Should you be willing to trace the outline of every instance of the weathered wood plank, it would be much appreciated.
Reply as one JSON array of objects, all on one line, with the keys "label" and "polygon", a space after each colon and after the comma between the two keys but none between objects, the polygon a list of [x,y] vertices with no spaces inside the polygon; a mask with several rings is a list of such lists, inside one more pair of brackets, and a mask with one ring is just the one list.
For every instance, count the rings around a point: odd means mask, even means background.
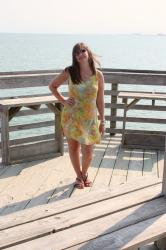
[{"label": "weathered wood plank", "polygon": [[60,153],[59,151],[58,153],[58,144],[57,140],[53,139],[53,140],[37,142],[35,142],[31,144],[24,144],[12,146],[10,148],[10,160],[11,162],[15,162],[22,161],[26,159],[33,159],[33,157],[39,157],[39,159],[44,158],[46,155],[46,159],[48,157],[47,154],[49,154],[53,156],[53,154]]},{"label": "weathered wood plank", "polygon": [[150,85],[161,85],[165,86],[166,76],[165,74],[152,74],[142,73],[138,73],[132,72],[134,73],[128,72],[110,72],[112,73],[107,72],[107,74],[105,71],[104,76],[105,82],[111,83],[124,84]]},{"label": "weathered wood plank", "polygon": [[110,183],[110,181],[115,164],[117,155],[119,150],[120,145],[120,141],[113,140],[115,137],[114,138],[112,137],[107,148],[106,149],[104,156],[99,168],[96,176],[95,179],[94,183],[91,189],[92,190],[96,190],[94,189],[108,187]]},{"label": "weathered wood plank", "polygon": [[34,70],[20,71],[16,71],[8,72],[10,71],[6,72],[0,72],[0,76],[4,76],[7,75],[5,76],[16,75],[33,74],[41,74],[45,73],[43,74],[48,73],[46,74],[51,73],[59,73],[63,70],[61,69],[58,69],[54,70]]},{"label": "weathered wood plank", "polygon": [[[111,109],[110,112],[111,110],[110,117],[116,117],[117,115],[117,108],[115,107],[116,108],[111,108]],[[110,94],[111,100],[111,104],[113,104],[117,103],[117,95],[115,96],[111,96]],[[110,119],[110,129],[117,127],[116,126],[116,121],[111,121]],[[112,84],[112,91],[117,91],[118,89],[118,84]]]},{"label": "weathered wood plank", "polygon": [[0,179],[0,213],[3,210],[4,206],[4,204],[7,204],[10,200],[11,202],[13,198],[10,193],[7,193],[7,195],[3,195],[4,190],[7,190],[9,186],[12,182],[17,180],[17,174],[18,176],[23,169],[24,167],[24,165],[17,165],[13,167],[13,166],[8,167],[7,171],[5,171],[1,174]]},{"label": "weathered wood plank", "polygon": [[[10,140],[10,146],[14,145],[23,144],[23,143],[25,144],[31,142],[35,142],[40,141],[53,139],[55,138],[55,134],[53,133],[54,134],[50,134],[35,136],[35,135],[32,137],[27,137],[18,139]],[[0,147],[1,149],[1,145]]]},{"label": "weathered wood plank", "polygon": [[[130,109],[139,110],[145,110],[160,111],[166,111],[166,107],[164,106],[154,105],[156,106],[146,105],[141,104],[139,105],[133,105],[135,106],[130,108]],[[112,104],[105,102],[105,108],[111,108],[124,109],[124,104],[119,103],[117,104]]]},{"label": "weathered wood plank", "polygon": [[118,153],[116,162],[113,171],[110,182],[110,186],[112,186],[118,183],[121,184],[121,183],[125,183],[127,180],[127,175],[129,163],[131,152],[131,151],[126,149],[120,148],[119,152]]},{"label": "weathered wood plank", "polygon": [[54,186],[49,183],[49,189],[45,190],[43,189],[43,185],[45,185],[45,183],[49,175],[53,175],[55,179],[55,172],[57,176],[57,172],[61,166],[62,162],[62,158],[58,156],[58,158],[50,160],[49,161],[49,165],[47,161],[43,162],[44,161],[38,161],[35,167],[32,165],[35,163],[26,163],[27,167],[23,169],[23,170],[17,179],[16,179],[8,186],[6,190],[4,190],[2,194],[7,197],[8,194],[13,197],[13,199],[8,201],[9,202],[4,202],[3,206],[4,208],[2,212],[0,214],[2,216],[13,213],[14,212],[40,204],[41,204],[41,201],[45,201],[45,203],[47,203],[49,198],[49,196],[51,196],[54,191],[56,187],[56,181],[54,181]]},{"label": "weathered wood plank", "polygon": [[40,110],[33,110],[29,109],[18,111],[20,112],[16,114],[16,117],[24,116],[31,115],[44,114],[51,113],[50,109],[49,109],[45,107],[42,108],[38,109]]},{"label": "weathered wood plank", "polygon": [[[63,143],[64,145],[63,136],[63,130],[61,126],[61,116],[60,112],[62,111],[63,107],[63,105],[61,104],[57,104],[53,107],[56,109],[55,124],[55,137],[58,143],[58,150],[61,154],[62,156],[64,153],[64,148]],[[56,111],[59,110],[59,113]]]},{"label": "weathered wood plank", "polygon": [[35,128],[47,127],[56,125],[55,124],[55,121],[53,120],[51,120],[49,121],[35,122],[27,124],[25,124],[10,126],[9,129],[10,133],[12,131],[25,130]]},{"label": "weathered wood plank", "polygon": [[[17,94],[16,96],[15,89],[10,89],[10,94],[12,95],[8,96],[10,95],[5,96],[5,93],[3,97],[0,97],[0,100],[10,99],[17,98],[21,98],[32,97],[30,98],[34,97],[49,96],[51,96],[51,93],[46,93],[48,92],[44,93],[40,93],[38,94],[36,93],[35,95],[35,86],[32,87],[34,87],[33,91],[34,89],[34,93],[28,93],[23,95],[21,94]],[[68,96],[68,92],[62,90],[61,92],[64,96]],[[39,90],[38,91],[39,93]]]},{"label": "weathered wood plank", "polygon": [[126,97],[125,99],[124,97],[123,102],[125,106],[123,113],[123,117],[122,132],[122,145],[124,145],[125,139],[125,132],[126,128],[127,114],[127,103],[128,101]]},{"label": "weathered wood plank", "polygon": [[[117,68],[119,69],[109,68],[100,68],[101,71],[102,69],[102,71],[107,73],[110,72],[126,72],[143,73],[153,73],[162,74],[166,74],[166,71],[160,70],[148,70],[140,69],[142,70],[134,69],[123,69]],[[34,70],[20,71],[8,72],[10,71],[6,72],[0,72],[0,76],[7,75],[13,75],[28,74],[26,73],[31,74],[37,74],[48,73],[46,74],[51,73],[59,73],[64,69],[56,69],[52,70],[50,69],[48,70]]]},{"label": "weathered wood plank", "polygon": [[160,74],[166,74],[166,71],[160,70],[152,70],[136,69],[131,68],[133,69],[127,69],[121,68],[123,69],[117,68],[119,69],[111,68],[102,68],[102,71],[107,73],[114,72],[118,72],[122,73],[120,72],[133,73],[149,73],[153,74],[151,73],[155,74],[153,73]]},{"label": "weathered wood plank", "polygon": [[2,156],[2,163],[7,164],[10,162],[10,158],[9,141],[9,124],[8,122],[9,118],[9,114],[8,110],[3,108],[3,111],[1,113],[1,132],[2,130],[1,136]]},{"label": "weathered wood plank", "polygon": [[[122,99],[124,98],[122,97],[126,98],[129,97],[129,99],[133,99],[134,97],[132,96],[136,94],[137,95],[136,100],[138,96],[139,97],[141,98],[143,94],[144,98],[147,96],[148,99],[151,95],[152,98],[151,99],[155,98],[157,96],[152,96],[156,94],[157,94],[165,96],[165,92],[161,91],[163,92],[159,91],[155,92],[151,91],[153,92],[147,91],[149,92],[145,91],[141,91],[133,90],[135,91],[129,90],[106,90],[106,93],[110,95],[114,95],[113,96],[115,95]],[[124,94],[125,96],[122,95]]]},{"label": "weathered wood plank", "polygon": [[[163,134],[161,135],[166,135],[166,132],[164,131],[155,131],[157,130],[153,131],[141,130],[136,130],[132,129],[134,130],[130,129],[126,129],[126,133],[140,133],[140,132],[144,134],[160,135]],[[111,131],[115,133],[120,134],[122,133],[122,129],[121,129],[115,128],[117,129],[112,129]],[[106,128],[106,133],[110,133],[110,129],[111,128]]]},{"label": "weathered wood plank", "polygon": [[[58,213],[66,212],[76,208],[84,207],[97,202],[101,202],[107,200],[117,198],[121,202],[120,195],[132,195],[133,192],[143,192],[142,198],[149,199],[146,197],[154,197],[161,193],[161,181],[157,178],[149,178],[151,177],[145,178],[146,177],[137,179],[137,186],[132,182],[125,184],[119,185],[112,187],[111,191],[107,190],[99,190],[95,191],[96,196],[93,192],[86,193],[71,199],[67,199],[61,200],[56,203],[47,204],[39,206],[32,208],[31,213],[28,213],[24,210],[18,212],[13,215],[9,215],[4,218],[2,216],[0,219],[0,230],[11,227],[31,221],[38,220],[42,218],[46,218],[54,215]],[[150,194],[149,191],[153,186],[153,193]],[[115,211],[117,211],[117,207],[115,205]],[[117,205],[116,204],[111,202],[111,204]],[[126,201],[130,202],[127,198]],[[120,205],[126,205],[124,203]]]},{"label": "weathered wood plank", "polygon": [[[97,250],[102,249],[110,249],[110,245],[114,250],[135,250],[147,243],[153,241],[157,238],[162,238],[165,233],[165,224],[160,227],[160,223],[164,222],[166,218],[165,214],[162,217],[160,216],[136,224],[129,227],[127,231],[126,228],[125,228],[104,236],[99,237],[93,240],[82,243],[74,247],[70,247],[66,249],[73,249],[71,250],[78,249],[86,250],[95,249]],[[15,249],[19,249],[21,248],[17,248]],[[71,235],[68,236],[71,237]],[[73,232],[74,234],[74,229]],[[28,243],[27,246],[29,245]],[[51,244],[50,245],[51,248]]]},{"label": "weathered wood plank", "polygon": [[164,165],[163,176],[163,180],[162,191],[165,196],[166,196],[166,136],[165,138],[165,147],[164,160]]},{"label": "weathered wood plank", "polygon": [[48,85],[52,80],[58,76],[58,73],[52,73],[48,74],[32,74],[14,75],[5,75],[0,77],[0,88],[3,89],[20,88],[31,87],[48,86]]},{"label": "weathered wood plank", "polygon": [[164,151],[158,151],[158,177],[163,178],[164,163]]},{"label": "weathered wood plank", "polygon": [[[131,122],[146,123],[155,123],[166,124],[166,119],[158,118],[149,118],[133,117],[126,117],[126,122]],[[105,116],[106,120],[117,121],[123,121],[124,119],[124,117],[122,116],[111,117],[109,116]]]},{"label": "weathered wood plank", "polygon": [[32,186],[35,177],[35,189],[33,186],[33,191],[34,193],[37,187],[38,189],[38,184],[37,184],[41,178],[43,174],[43,168],[45,172],[45,175],[47,171],[46,166],[46,165],[39,162],[35,162],[39,164],[34,167],[32,163],[27,163],[23,165],[22,170],[18,175],[17,177],[12,179],[9,184],[6,188],[2,190],[1,195],[1,197],[4,197],[5,199],[1,201],[1,206],[0,215],[11,213],[18,210],[22,208],[23,209],[28,202],[29,201],[29,197],[31,197],[31,193],[29,189],[31,189],[33,185]]},{"label": "weathered wood plank", "polygon": [[[16,131],[22,129],[22,130],[25,129],[37,128],[39,125],[39,127],[52,126],[54,123],[54,121],[50,121],[52,120],[48,121],[38,122],[37,123],[35,122],[31,124],[24,124],[11,126],[9,127],[9,131]],[[145,131],[139,130],[126,130],[126,134],[140,133],[141,135],[141,133],[146,134],[153,134],[153,135],[157,134],[162,140],[163,141],[161,134],[165,135],[163,134],[165,133],[166,135],[166,132],[158,131],[151,131],[143,130]],[[111,129],[110,131],[110,128],[106,128],[106,133],[111,132],[122,133],[122,129]],[[1,128],[0,130],[1,132]]]},{"label": "weathered wood plank", "polygon": [[131,151],[130,159],[129,164],[127,176],[127,181],[129,180],[133,180],[134,177],[139,177],[140,175],[140,177],[144,174],[142,173],[143,171],[143,162],[144,164],[143,157],[143,150],[142,150],[135,149]]},{"label": "weathered wood plank", "polygon": [[30,200],[26,206],[26,210],[28,207],[28,209],[37,205],[46,204],[51,204],[51,203],[55,204],[54,202],[62,200],[62,199],[70,197],[71,193],[73,189],[73,184],[75,179],[75,175],[73,170],[72,172],[72,166],[68,158],[69,157],[67,154],[62,157],[59,157],[53,160],[49,161],[50,168],[49,172],[46,168],[45,178],[44,182],[41,185]]},{"label": "weathered wood plank", "polygon": [[[6,74],[2,74],[0,78],[0,83],[1,89],[4,88],[6,89],[9,88],[29,87],[34,86],[48,86],[49,82],[53,80],[59,73],[60,72],[54,73],[53,72],[47,73],[31,73],[25,72],[25,74],[21,74],[17,73],[9,75],[11,73],[10,72]],[[115,83],[128,84],[157,85],[165,85],[166,74],[160,73],[157,74],[153,73],[149,73],[125,72],[117,72],[113,71],[115,72],[102,72],[104,73],[104,77],[106,82]]]},{"label": "weathered wood plank", "polygon": [[[161,231],[163,235],[166,224],[160,227],[161,221],[166,221],[166,208],[165,204],[166,202],[164,198],[160,198],[131,208],[128,208],[122,211],[118,211],[113,214],[108,214],[105,216],[99,217],[94,220],[88,220],[88,223],[81,223],[78,227],[79,220],[86,221],[87,213],[82,213],[75,217],[74,215],[78,211],[69,211],[70,216],[66,214],[62,214],[57,217],[45,219],[43,222],[37,221],[19,226],[16,228],[7,229],[0,232],[1,238],[1,246],[9,246],[13,244],[27,238],[32,241],[15,246],[13,249],[20,249],[20,246],[27,250],[31,245],[31,249],[39,249],[42,245],[44,249],[51,249],[52,246],[57,249],[63,249],[84,242],[83,249],[110,249],[110,245],[114,249],[133,249],[133,247],[138,247],[149,242],[158,237],[161,237]],[[67,217],[75,223],[71,227],[71,223],[66,221]],[[36,234],[42,236],[46,236],[33,240]],[[88,209],[88,213],[92,213],[90,209],[84,207],[83,210]],[[55,234],[47,236],[49,234],[54,230]],[[41,223],[46,226],[41,227]],[[61,230],[57,230],[60,226]],[[46,227],[48,232],[46,234]],[[77,237],[70,237],[74,235]]]},{"label": "weathered wood plank", "polygon": [[0,105],[3,105],[5,107],[14,107],[34,105],[40,104],[55,103],[59,103],[59,101],[54,97],[56,96],[50,95],[48,96],[44,96],[30,97],[11,99],[0,100]]},{"label": "weathered wood plank", "polygon": [[[159,250],[159,248],[158,247],[153,244],[155,243],[149,243],[148,245],[137,248],[136,246],[136,248],[132,248],[132,250]],[[73,250],[78,250],[78,246],[80,250],[84,245],[84,243],[81,244],[71,247],[70,247],[66,249]],[[160,249],[163,250],[165,249]]]},{"label": "weathered wood plank", "polygon": [[140,130],[140,133],[125,133],[124,138],[124,146],[128,146],[132,145],[134,147],[141,146],[139,147],[149,148],[164,149],[164,145],[165,137],[162,135],[157,135],[143,134]]},{"label": "weathered wood plank", "polygon": [[145,92],[147,93],[139,92],[129,92],[121,91],[118,93],[118,97],[123,98],[130,98],[134,99],[132,98],[138,99],[136,98],[141,99],[139,98],[144,99],[148,99],[153,100],[151,99],[160,100],[166,100],[166,94],[164,93],[160,94],[162,93],[151,93]]},{"label": "weathered wood plank", "polygon": [[145,150],[144,153],[144,160],[143,173],[144,177],[146,175],[155,175],[157,178],[158,174],[157,161],[157,152],[153,150],[154,151],[150,150],[152,151],[148,150]]}]

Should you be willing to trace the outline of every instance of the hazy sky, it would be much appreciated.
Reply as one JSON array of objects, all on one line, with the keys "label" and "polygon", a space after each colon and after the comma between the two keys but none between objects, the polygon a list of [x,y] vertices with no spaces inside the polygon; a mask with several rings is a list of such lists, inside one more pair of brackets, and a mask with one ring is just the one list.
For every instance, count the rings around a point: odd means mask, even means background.
[{"label": "hazy sky", "polygon": [[77,0],[0,0],[0,32],[20,32],[43,33],[119,33],[166,33],[166,0],[83,0],[85,1]]}]

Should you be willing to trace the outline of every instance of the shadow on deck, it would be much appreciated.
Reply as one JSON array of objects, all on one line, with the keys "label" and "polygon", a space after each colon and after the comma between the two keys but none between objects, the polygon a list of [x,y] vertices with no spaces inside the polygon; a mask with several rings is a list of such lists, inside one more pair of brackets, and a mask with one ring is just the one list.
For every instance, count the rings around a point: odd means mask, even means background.
[{"label": "shadow on deck", "polygon": [[103,139],[101,144],[96,146],[94,152],[94,157],[88,174],[93,181],[93,186],[90,188],[85,188],[82,190],[74,189],[75,174],[70,161],[66,142],[65,144],[65,152],[64,156],[51,159],[30,162],[8,166],[1,166],[0,171],[0,216],[5,215],[42,204],[54,202],[66,198],[71,197],[99,189],[110,189],[115,186],[129,181],[135,178],[149,176],[162,177],[164,160],[164,152],[155,150],[125,149],[121,147],[121,136],[117,135],[110,138],[107,134]]}]

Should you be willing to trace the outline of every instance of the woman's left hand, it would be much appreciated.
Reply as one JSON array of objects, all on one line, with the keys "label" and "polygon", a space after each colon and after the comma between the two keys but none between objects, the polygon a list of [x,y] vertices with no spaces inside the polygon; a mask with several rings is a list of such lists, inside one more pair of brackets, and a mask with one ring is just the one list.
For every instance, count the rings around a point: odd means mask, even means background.
[{"label": "woman's left hand", "polygon": [[99,130],[100,134],[103,136],[105,132],[105,124],[101,122],[100,121]]}]

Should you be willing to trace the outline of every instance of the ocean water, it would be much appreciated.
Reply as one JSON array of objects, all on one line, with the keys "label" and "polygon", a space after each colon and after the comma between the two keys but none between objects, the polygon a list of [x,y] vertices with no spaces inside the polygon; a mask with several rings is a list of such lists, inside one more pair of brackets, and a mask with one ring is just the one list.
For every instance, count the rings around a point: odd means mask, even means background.
[{"label": "ocean water", "polygon": [[[0,72],[6,72],[28,70],[40,70],[61,69],[71,64],[71,59],[72,47],[78,42],[86,42],[92,50],[99,56],[102,68],[153,70],[162,70],[166,71],[166,36],[162,35],[158,35],[128,34],[124,35],[120,34],[114,35],[73,35],[43,34],[4,34],[0,33]],[[166,125],[148,124],[128,123],[126,128],[161,130],[166,131]],[[155,111],[151,112],[145,111],[137,111],[137,117],[152,117],[165,118],[166,116],[165,112],[159,112]],[[141,90],[144,91],[161,91],[166,92],[166,86],[159,87],[153,86],[149,87],[143,86]],[[31,122],[47,120],[53,116],[46,114],[31,117]],[[29,132],[32,136],[34,132],[38,134],[52,133],[54,128],[42,128],[36,132],[35,130]],[[11,121],[13,125],[20,124],[20,122],[28,122],[24,116],[23,118],[15,118]],[[11,138],[18,138],[20,135],[25,136],[25,131],[11,133]],[[0,97],[5,96],[10,96],[10,92],[4,90],[0,92]],[[121,86],[121,89],[133,88],[132,90],[141,88],[137,86]],[[45,87],[40,89],[40,93],[50,91]],[[17,89],[15,94],[22,93],[20,89]],[[133,111],[129,111],[128,115],[132,117]],[[117,122],[117,126],[120,128],[123,124]],[[122,115],[122,110],[118,110],[118,114]],[[140,101],[143,103],[148,103],[151,101]],[[160,104],[166,106],[165,102],[161,102]]]},{"label": "ocean water", "polygon": [[166,70],[166,36],[162,35],[141,35],[137,34],[123,35],[70,35],[44,34],[4,34],[0,33],[0,72],[7,71],[32,70],[43,69],[57,69],[65,67],[71,63],[71,51],[75,43],[83,41],[88,44],[91,49],[98,55],[101,62],[102,67],[116,68],[133,69],[165,70]]}]

